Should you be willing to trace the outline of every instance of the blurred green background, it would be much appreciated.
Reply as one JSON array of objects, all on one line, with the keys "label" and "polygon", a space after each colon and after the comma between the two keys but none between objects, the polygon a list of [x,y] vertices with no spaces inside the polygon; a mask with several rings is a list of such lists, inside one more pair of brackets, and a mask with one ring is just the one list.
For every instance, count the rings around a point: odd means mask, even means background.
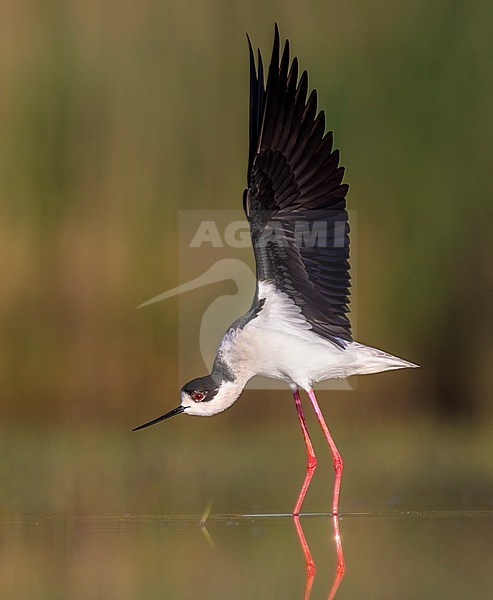
[{"label": "blurred green background", "polygon": [[[0,245],[2,261],[0,295],[0,387],[1,395],[0,510],[3,514],[38,513],[200,512],[210,499],[218,511],[290,511],[304,472],[304,449],[289,391],[246,392],[233,409],[212,419],[180,418],[136,435],[130,429],[178,404],[178,299],[136,311],[137,304],[178,284],[178,210],[239,208],[245,180],[247,152],[248,57],[245,31],[269,57],[275,19],[317,89],[351,186],[348,205],[357,212],[357,339],[421,364],[421,370],[361,377],[354,392],[321,392],[320,400],[347,465],[341,501],[342,511],[400,508],[491,508],[493,479],[492,438],[491,234],[493,146],[491,4],[485,1],[281,2],[172,1],[126,2],[23,1],[0,4],[0,198]],[[331,467],[311,414],[309,420],[322,463],[306,503],[306,510],[326,510]]]}]

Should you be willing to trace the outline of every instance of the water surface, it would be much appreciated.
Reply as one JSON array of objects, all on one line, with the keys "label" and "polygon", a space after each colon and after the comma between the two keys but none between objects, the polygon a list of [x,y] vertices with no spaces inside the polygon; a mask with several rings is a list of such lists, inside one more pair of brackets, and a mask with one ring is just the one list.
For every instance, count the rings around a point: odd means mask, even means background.
[{"label": "water surface", "polygon": [[[302,599],[307,597],[306,559],[292,516],[280,514],[256,515],[225,515],[211,513],[201,525],[202,515],[116,515],[32,516],[4,517],[0,523],[0,597],[20,600],[47,599],[101,600],[146,599]],[[358,513],[342,514],[339,523],[347,571],[336,594],[338,599],[476,599],[491,599],[493,587],[493,511],[427,511],[421,512]],[[310,599],[328,598],[336,574],[337,560],[332,519],[328,514],[309,514],[301,517],[300,524],[316,568]]]}]

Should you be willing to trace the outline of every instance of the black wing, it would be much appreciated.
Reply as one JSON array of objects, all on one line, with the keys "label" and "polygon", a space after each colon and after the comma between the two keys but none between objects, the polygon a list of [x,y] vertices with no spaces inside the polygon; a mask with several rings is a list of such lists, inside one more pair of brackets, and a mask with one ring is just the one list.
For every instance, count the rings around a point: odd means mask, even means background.
[{"label": "black wing", "polygon": [[352,339],[350,322],[347,316],[350,281],[349,270],[349,227],[345,196],[349,186],[342,183],[344,168],[339,165],[339,151],[332,148],[332,132],[325,133],[325,119],[323,111],[317,112],[317,97],[314,89],[307,98],[308,78],[305,70],[298,79],[298,61],[295,57],[290,65],[289,46],[287,39],[279,65],[280,42],[277,24],[272,55],[265,88],[261,53],[258,54],[258,74],[250,39],[250,141],[248,171],[248,186],[244,194],[244,209],[249,221],[257,269],[257,281],[271,282],[295,302],[316,333],[340,346]]}]

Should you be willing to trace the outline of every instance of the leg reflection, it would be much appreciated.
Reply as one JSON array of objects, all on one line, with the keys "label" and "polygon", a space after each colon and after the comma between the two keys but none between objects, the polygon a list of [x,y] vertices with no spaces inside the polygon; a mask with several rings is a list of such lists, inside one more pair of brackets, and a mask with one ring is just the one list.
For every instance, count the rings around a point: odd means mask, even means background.
[{"label": "leg reflection", "polygon": [[[334,514],[331,518],[336,549],[337,559],[337,564],[335,573],[331,588],[328,596],[328,600],[334,599],[345,573],[345,563],[339,525],[339,516]],[[299,516],[294,515],[293,519],[305,559],[306,567],[306,579],[304,600],[309,600],[316,572],[316,568],[311,554],[310,549],[302,528]]]},{"label": "leg reflection", "polygon": [[306,579],[304,600],[309,600],[316,571],[316,568],[303,530],[301,525],[299,516],[293,515],[294,522],[301,546],[305,557],[306,569]]},{"label": "leg reflection", "polygon": [[336,571],[332,586],[327,600],[332,600],[335,596],[345,573],[345,563],[343,550],[339,527],[339,516],[336,514],[332,516],[334,538],[336,545],[337,562]]}]

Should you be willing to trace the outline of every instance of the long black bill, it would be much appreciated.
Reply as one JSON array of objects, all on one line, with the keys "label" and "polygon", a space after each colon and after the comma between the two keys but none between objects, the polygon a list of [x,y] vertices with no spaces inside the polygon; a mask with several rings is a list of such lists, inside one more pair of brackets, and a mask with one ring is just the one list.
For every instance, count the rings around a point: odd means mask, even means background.
[{"label": "long black bill", "polygon": [[183,406],[179,406],[165,414],[159,417],[144,424],[133,429],[133,432],[153,425],[164,420],[181,413],[185,410]]}]

